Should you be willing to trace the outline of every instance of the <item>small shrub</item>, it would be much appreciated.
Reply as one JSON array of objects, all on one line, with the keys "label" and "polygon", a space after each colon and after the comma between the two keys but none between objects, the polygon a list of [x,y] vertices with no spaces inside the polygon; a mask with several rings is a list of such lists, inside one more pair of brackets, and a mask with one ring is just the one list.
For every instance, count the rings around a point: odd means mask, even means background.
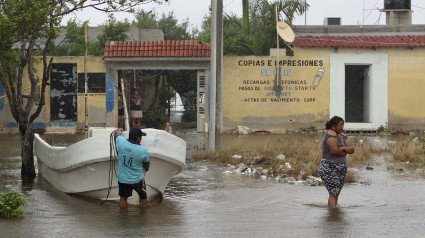
[{"label": "small shrub", "polygon": [[25,206],[28,199],[29,198],[24,198],[22,193],[19,193],[12,189],[5,194],[0,192],[0,216],[3,217],[22,217],[24,213],[23,209],[19,207],[24,206]]}]

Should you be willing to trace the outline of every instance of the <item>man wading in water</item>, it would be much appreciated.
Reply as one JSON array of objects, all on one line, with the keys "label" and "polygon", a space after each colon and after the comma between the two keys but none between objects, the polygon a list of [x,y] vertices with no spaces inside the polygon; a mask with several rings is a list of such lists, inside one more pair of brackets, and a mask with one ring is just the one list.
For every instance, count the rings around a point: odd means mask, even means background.
[{"label": "man wading in water", "polygon": [[146,207],[148,203],[147,199],[146,186],[144,178],[144,170],[146,173],[149,169],[150,165],[147,149],[140,144],[142,137],[147,135],[139,128],[132,128],[129,133],[129,137],[128,141],[125,137],[121,136],[123,129],[120,128],[115,131],[115,138],[118,149],[118,178],[120,202],[120,209],[127,209],[127,198],[131,196],[133,188],[138,194],[140,207]]},{"label": "man wading in water", "polygon": [[347,165],[346,154],[354,154],[354,148],[351,143],[344,134],[342,134],[344,126],[344,120],[340,117],[334,115],[326,124],[326,131],[323,139],[322,148],[322,160],[319,169],[319,174],[324,182],[329,194],[328,204],[329,208],[337,208],[338,197],[344,185],[347,172]]}]

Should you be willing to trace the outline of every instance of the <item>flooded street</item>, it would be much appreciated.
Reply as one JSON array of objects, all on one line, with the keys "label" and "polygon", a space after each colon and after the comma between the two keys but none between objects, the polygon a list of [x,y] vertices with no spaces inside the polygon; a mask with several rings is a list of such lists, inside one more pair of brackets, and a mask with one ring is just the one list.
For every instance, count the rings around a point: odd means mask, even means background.
[{"label": "flooded street", "polygon": [[[186,169],[172,180],[166,190],[162,201],[151,202],[146,210],[142,211],[136,206],[131,206],[126,213],[121,212],[117,203],[107,202],[100,206],[100,201],[73,196],[57,191],[41,178],[37,177],[31,184],[20,179],[19,137],[15,135],[0,135],[0,191],[4,192],[11,188],[15,188],[29,198],[23,219],[10,219],[0,218],[1,237],[167,237],[425,237],[425,180],[398,180],[380,169],[360,171],[361,180],[369,181],[372,185],[345,185],[339,199],[340,209],[331,211],[327,209],[327,192],[325,187],[294,185],[278,183],[273,179],[265,180],[239,174],[224,174],[225,169],[206,162],[193,162],[188,156]],[[180,130],[175,134],[188,142],[188,154],[194,151],[194,147],[205,144],[206,135],[197,133],[193,130]],[[217,143],[229,140],[235,140],[238,136],[222,135]]]}]

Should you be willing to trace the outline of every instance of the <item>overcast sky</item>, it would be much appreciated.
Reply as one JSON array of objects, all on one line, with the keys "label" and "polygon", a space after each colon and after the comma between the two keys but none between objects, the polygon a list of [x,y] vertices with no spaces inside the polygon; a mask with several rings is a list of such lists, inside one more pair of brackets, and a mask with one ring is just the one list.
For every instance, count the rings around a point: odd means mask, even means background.
[{"label": "overcast sky", "polygon": [[[306,0],[310,5],[307,15],[307,25],[323,25],[323,21],[325,17],[341,17],[342,25],[357,25],[362,24],[363,20],[365,25],[385,24],[385,14],[376,9],[382,9],[384,5],[384,0]],[[177,19],[182,20],[188,18],[192,27],[196,27],[200,28],[203,17],[209,13],[209,7],[212,0],[169,0],[169,2],[161,5],[153,4],[146,4],[140,7],[147,11],[152,10],[160,14],[164,13],[167,14],[172,11]],[[63,23],[65,25],[69,18],[76,17],[82,22],[89,20],[89,25],[94,26],[105,23],[107,19],[107,15],[94,11],[87,10],[66,18]],[[425,24],[425,0],[411,0],[413,15],[412,20],[414,24]],[[223,0],[224,13],[234,13],[241,17],[242,13],[242,0]],[[130,21],[134,20],[133,14],[114,14],[118,20],[122,20],[126,18]],[[296,17],[294,25],[305,25],[305,15]]]}]

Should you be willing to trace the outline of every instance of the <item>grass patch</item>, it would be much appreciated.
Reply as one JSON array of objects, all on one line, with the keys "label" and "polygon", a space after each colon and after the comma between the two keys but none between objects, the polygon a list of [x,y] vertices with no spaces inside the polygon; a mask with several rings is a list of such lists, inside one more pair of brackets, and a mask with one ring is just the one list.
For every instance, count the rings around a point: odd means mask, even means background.
[{"label": "grass patch", "polygon": [[[291,134],[293,135],[265,136],[260,139],[256,138],[253,140],[252,136],[246,136],[245,138],[234,136],[239,143],[237,145],[230,143],[225,143],[226,147],[214,152],[201,150],[194,152],[191,157],[195,160],[208,160],[222,165],[243,163],[252,168],[257,168],[261,167],[268,170],[268,175],[278,175],[285,174],[289,176],[296,177],[301,175],[304,179],[310,175],[317,176],[318,167],[321,159],[321,137],[316,135],[310,136]],[[285,160],[279,160],[277,157],[281,154],[286,156]],[[233,155],[240,155],[241,159],[233,158]],[[290,163],[290,168],[285,164]]]},{"label": "grass patch", "polygon": [[388,147],[389,152],[392,156],[391,161],[395,166],[397,170],[402,167],[408,170],[424,169],[425,165],[425,139],[417,137],[419,139],[416,141],[411,138],[413,137],[399,136],[394,137],[394,143],[390,143]]},{"label": "grass patch", "polygon": [[[322,135],[282,134],[284,135],[257,136],[256,135],[238,136],[229,136],[226,141],[222,142],[222,148],[214,152],[203,150],[199,150],[193,153],[192,157],[195,161],[206,160],[225,166],[229,164],[235,165],[243,163],[252,169],[256,169],[260,168],[266,169],[269,176],[287,175],[299,179],[305,179],[309,176],[318,176],[319,165],[322,157]],[[415,142],[411,136],[391,136],[386,138],[374,139],[372,137],[360,139],[356,136],[351,140],[355,148],[355,153],[347,156],[349,168],[363,168],[367,166],[376,166],[378,162],[373,160],[373,156],[383,154],[390,155],[387,162],[396,164],[395,169],[402,167],[411,170],[424,167],[425,163],[425,139]],[[349,170],[347,176],[347,182],[355,182],[359,180],[358,176],[354,170]],[[282,160],[277,158],[280,154],[285,155],[286,159]],[[235,158],[234,155],[239,155],[241,158]],[[286,165],[290,163],[290,168]]]}]

